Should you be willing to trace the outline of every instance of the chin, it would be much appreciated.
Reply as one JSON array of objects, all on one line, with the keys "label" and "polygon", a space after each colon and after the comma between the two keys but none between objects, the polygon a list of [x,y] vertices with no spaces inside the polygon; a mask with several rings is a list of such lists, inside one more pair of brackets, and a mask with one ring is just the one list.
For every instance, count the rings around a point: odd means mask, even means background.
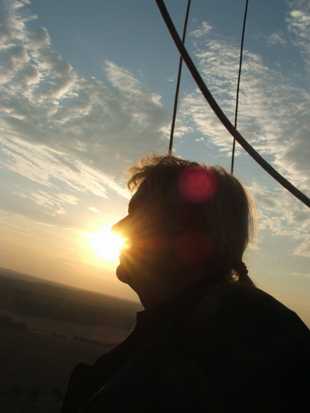
[{"label": "chin", "polygon": [[131,278],[132,278],[130,273],[125,267],[124,269],[124,265],[120,264],[117,268],[116,271],[116,275],[118,279],[118,280],[122,282],[130,285],[131,283]]},{"label": "chin", "polygon": [[116,275],[118,279],[122,282],[129,284],[130,284],[130,280],[132,279],[132,267],[131,262],[127,255],[123,253],[120,257],[119,262],[119,264],[116,269]]},{"label": "chin", "polygon": [[116,275],[119,280],[123,282],[126,282],[127,277],[128,279],[128,274],[120,264],[116,269]]}]

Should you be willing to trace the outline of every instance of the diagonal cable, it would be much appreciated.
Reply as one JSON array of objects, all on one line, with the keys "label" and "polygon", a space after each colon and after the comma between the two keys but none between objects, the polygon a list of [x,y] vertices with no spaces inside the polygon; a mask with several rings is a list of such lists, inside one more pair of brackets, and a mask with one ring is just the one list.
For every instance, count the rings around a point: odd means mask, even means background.
[{"label": "diagonal cable", "polygon": [[[176,88],[175,95],[174,103],[172,120],[170,133],[170,137],[168,154],[170,155],[172,154],[173,142],[174,133],[176,118],[178,102],[179,93],[181,77],[182,73],[183,60],[181,54],[179,60],[178,72]],[[191,3],[191,0],[188,0],[185,19],[183,29],[182,39],[182,43],[185,44],[186,35],[187,27],[188,20]]]},{"label": "diagonal cable", "polygon": [[209,90],[198,71],[181,40],[171,19],[163,0],[155,0],[163,18],[172,37],[181,55],[197,85],[208,102],[214,112],[228,131],[254,160],[270,175],[281,185],[293,195],[307,206],[310,207],[310,199],[278,172],[253,148],[233,125],[226,116]]},{"label": "diagonal cable", "polygon": [[[243,22],[240,51],[239,66],[236,95],[235,116],[234,121],[234,126],[237,130],[238,118],[239,99],[239,95],[241,76],[242,69],[243,55],[244,41],[246,24],[247,18],[248,4],[248,0],[246,0],[245,10],[244,13]],[[235,148],[236,140],[234,136],[233,139],[232,155],[231,162],[231,174],[233,174],[234,170]]]}]

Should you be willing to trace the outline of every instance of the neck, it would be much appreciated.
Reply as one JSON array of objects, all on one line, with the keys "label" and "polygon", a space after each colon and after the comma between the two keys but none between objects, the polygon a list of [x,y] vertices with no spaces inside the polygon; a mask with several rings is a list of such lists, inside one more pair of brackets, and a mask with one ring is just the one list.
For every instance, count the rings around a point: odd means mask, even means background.
[{"label": "neck", "polygon": [[154,309],[161,306],[163,304],[173,300],[186,291],[199,286],[203,283],[203,287],[206,291],[211,287],[216,284],[223,282],[228,279],[228,275],[227,271],[208,271],[204,270],[202,271],[197,271],[193,273],[187,272],[185,277],[184,273],[180,273],[176,276],[170,277],[152,277],[153,282],[145,283],[137,292],[141,302],[145,309]]}]

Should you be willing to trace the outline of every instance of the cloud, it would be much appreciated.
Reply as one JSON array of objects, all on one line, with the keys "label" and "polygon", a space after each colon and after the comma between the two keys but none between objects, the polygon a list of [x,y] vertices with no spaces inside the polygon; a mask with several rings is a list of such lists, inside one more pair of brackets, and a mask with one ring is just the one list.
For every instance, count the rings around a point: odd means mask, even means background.
[{"label": "cloud", "polygon": [[132,95],[143,95],[143,90],[140,84],[136,78],[127,70],[117,65],[110,61],[106,61],[105,66],[105,71],[108,78],[112,85],[116,88],[122,91]]},{"label": "cloud", "polygon": [[204,36],[212,30],[213,28],[207,21],[203,21],[199,26],[198,28],[190,32],[190,36],[198,39]]},{"label": "cloud", "polygon": [[[266,234],[287,237],[291,242],[294,241],[294,245],[288,253],[298,256],[310,257],[310,239],[309,234],[310,220],[307,207],[299,204],[283,189],[279,187],[270,189],[264,187],[254,180],[247,188],[247,189],[253,197],[256,205],[258,230]],[[260,239],[259,244],[263,241]]]},{"label": "cloud", "polygon": [[[297,246],[293,252],[293,254],[297,256],[310,257],[310,239],[309,235],[306,239]],[[308,222],[308,227],[309,229],[310,222]]]},{"label": "cloud", "polygon": [[51,46],[51,40],[48,32],[46,28],[39,27],[29,31],[28,30],[27,43],[28,47],[33,51],[41,49],[45,49]]},{"label": "cloud", "polygon": [[[310,142],[308,138],[308,132],[310,128],[310,120],[307,115],[310,102],[310,91],[294,84],[280,72],[267,66],[262,56],[245,49],[241,82],[238,121],[238,128],[245,138],[283,174],[297,186],[306,191],[310,185]],[[235,99],[240,48],[231,39],[208,35],[208,37],[201,37],[197,43],[194,52],[200,71],[211,91],[230,120],[234,121]],[[180,116],[185,125],[196,128],[207,140],[212,142],[219,150],[229,156],[231,156],[232,138],[212,112],[205,100],[198,91],[185,95],[181,103]],[[237,146],[237,156],[243,151]]]},{"label": "cloud", "polygon": [[[78,203],[78,199],[74,197],[71,200],[71,202],[62,197],[62,194],[51,194],[47,192],[41,191],[30,193],[29,194],[17,193],[18,196],[28,200],[30,199],[36,204],[40,207],[43,207],[46,213],[53,215],[61,215],[66,213],[64,205],[68,204],[70,205],[74,205]],[[72,202],[74,198],[77,202]]]},{"label": "cloud", "polygon": [[167,125],[169,117],[162,105],[160,96],[144,88],[132,73],[110,61],[106,61],[103,68],[105,80],[93,78],[83,78],[73,66],[67,63],[54,48],[47,30],[32,22],[31,27],[28,22],[36,18],[31,13],[29,1],[13,1],[1,3],[0,18],[0,60],[3,64],[0,77],[2,85],[2,95],[0,107],[0,125],[2,149],[2,166],[41,185],[53,187],[57,183],[81,193],[86,191],[105,198],[110,191],[127,198],[128,194],[124,186],[124,171],[137,159],[146,153],[166,151],[167,139],[161,129]]},{"label": "cloud", "polygon": [[89,207],[88,210],[96,214],[100,213],[100,211],[95,207]]},{"label": "cloud", "polygon": [[22,46],[13,46],[4,50],[2,54],[3,56],[4,63],[1,68],[0,80],[0,84],[3,85],[7,83],[13,79],[18,71],[19,70],[24,67],[25,64],[29,61],[29,57],[26,49]]},{"label": "cloud", "polygon": [[289,2],[290,10],[289,14],[287,18],[288,29],[293,37],[293,41],[300,50],[305,60],[308,72],[310,69],[310,45],[309,41],[310,35],[310,4],[308,0],[293,0]]},{"label": "cloud", "polygon": [[287,45],[287,41],[285,38],[283,33],[278,32],[274,32],[268,36],[267,39],[267,44],[273,46],[283,46]]},{"label": "cloud", "polygon": [[86,165],[82,162],[71,157],[67,153],[62,153],[43,145],[33,145],[13,136],[2,139],[2,152],[4,156],[3,165],[8,169],[42,186],[49,187],[57,187],[57,183],[61,183],[63,187],[79,192],[87,192],[103,198],[107,198],[107,189],[112,190],[123,197],[128,198],[128,193],[126,189],[115,181],[114,178]]}]

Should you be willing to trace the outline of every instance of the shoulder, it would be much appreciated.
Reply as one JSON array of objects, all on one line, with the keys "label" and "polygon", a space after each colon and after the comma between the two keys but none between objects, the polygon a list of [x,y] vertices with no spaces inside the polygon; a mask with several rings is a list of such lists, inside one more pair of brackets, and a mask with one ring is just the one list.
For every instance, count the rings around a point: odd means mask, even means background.
[{"label": "shoulder", "polygon": [[240,284],[236,282],[215,288],[206,294],[194,308],[192,314],[192,321],[195,320],[199,321],[216,316],[220,316],[230,318],[237,318],[238,316],[242,318],[254,317],[256,320],[264,318],[268,315],[268,319],[276,318],[277,320],[284,319],[288,322],[303,323],[300,319],[297,314],[275,298],[266,292],[258,288]]},{"label": "shoulder", "polygon": [[310,334],[309,330],[296,313],[267,293],[254,287],[247,287],[236,284],[220,288],[205,296],[193,310],[186,325],[186,331],[182,333],[186,343],[187,353],[193,358],[199,360],[199,365],[206,365],[209,371],[212,371],[212,380],[220,386],[225,376],[226,389],[236,381],[236,391],[241,388],[251,391],[250,387],[255,384],[262,387],[266,393],[277,382],[279,392],[289,384],[294,390],[294,394],[308,382],[310,363]]},{"label": "shoulder", "polygon": [[[241,285],[237,283],[224,286],[218,287],[208,293],[194,308],[188,319],[187,326],[191,332],[202,335],[206,335],[214,337],[218,336],[233,339],[237,342],[246,340],[247,343],[254,342],[258,345],[262,343],[269,346],[273,342],[279,344],[283,340],[287,345],[291,342],[310,340],[310,331],[297,314],[282,303],[264,291],[255,287]],[[280,347],[283,348],[283,342]]]}]

